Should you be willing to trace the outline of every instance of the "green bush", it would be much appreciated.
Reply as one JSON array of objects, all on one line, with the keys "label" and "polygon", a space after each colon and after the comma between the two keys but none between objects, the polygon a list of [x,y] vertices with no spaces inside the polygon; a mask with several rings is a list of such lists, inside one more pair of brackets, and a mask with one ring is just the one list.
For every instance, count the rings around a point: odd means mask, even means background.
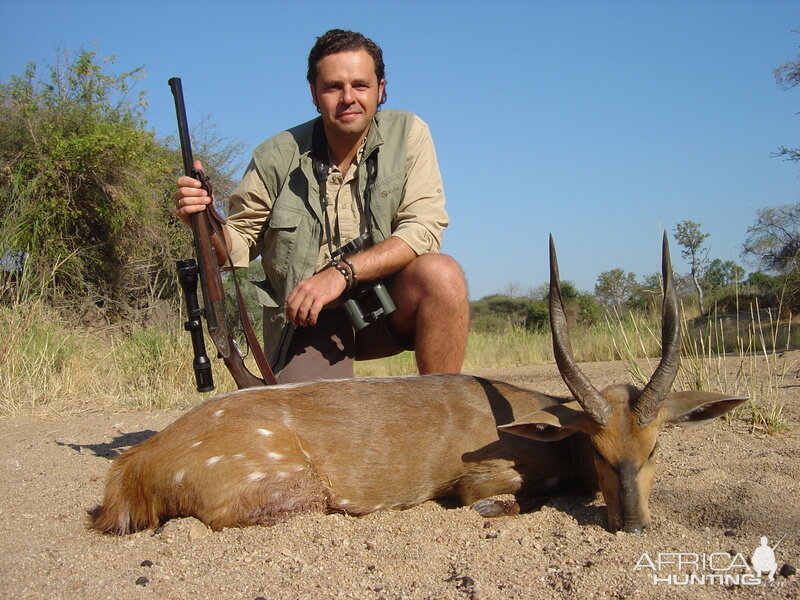
[{"label": "green bush", "polygon": [[62,303],[77,303],[88,299],[127,316],[161,296],[176,293],[169,258],[188,247],[188,235],[175,222],[169,197],[174,172],[169,164],[179,164],[175,156],[144,127],[144,97],[130,98],[132,86],[142,74],[141,68],[115,75],[105,73],[112,60],[97,62],[95,53],[82,51],[73,58],[65,52],[42,79],[32,63],[23,76],[14,76],[0,86],[0,257],[15,256],[25,259],[20,282],[28,292],[42,293]]}]

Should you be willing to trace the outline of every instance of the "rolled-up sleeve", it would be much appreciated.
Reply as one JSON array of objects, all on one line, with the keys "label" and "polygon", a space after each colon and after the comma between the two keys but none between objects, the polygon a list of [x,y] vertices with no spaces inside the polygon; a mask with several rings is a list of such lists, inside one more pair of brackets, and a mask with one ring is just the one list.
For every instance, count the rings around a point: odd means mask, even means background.
[{"label": "rolled-up sleeve", "polygon": [[272,204],[267,188],[252,160],[242,179],[229,199],[229,210],[227,222],[227,226],[231,241],[231,256],[234,266],[245,268],[261,253],[264,230],[271,212]]},{"label": "rolled-up sleeve", "polygon": [[419,255],[438,252],[441,248],[442,232],[447,227],[449,220],[444,206],[445,202],[442,179],[437,160],[434,145],[427,124],[417,116],[409,129],[407,144],[406,177],[404,195],[392,223],[392,235],[402,239]]}]

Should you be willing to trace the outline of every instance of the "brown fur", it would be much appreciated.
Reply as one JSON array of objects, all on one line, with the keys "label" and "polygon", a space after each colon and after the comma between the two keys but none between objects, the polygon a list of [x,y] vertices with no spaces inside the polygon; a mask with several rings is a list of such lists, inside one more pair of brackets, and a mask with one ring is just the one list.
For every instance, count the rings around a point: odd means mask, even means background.
[{"label": "brown fur", "polygon": [[[93,511],[90,527],[99,531],[121,534],[157,526],[172,517],[195,516],[213,529],[273,523],[299,512],[341,512],[358,515],[386,508],[406,508],[436,497],[455,496],[463,505],[504,493],[524,498],[582,485],[594,487],[595,469],[587,466],[593,450],[608,459],[610,467],[599,466],[596,471],[609,508],[609,524],[614,530],[624,523],[619,516],[618,482],[608,480],[615,461],[634,458],[637,465],[649,454],[658,428],[636,428],[625,414],[626,401],[615,401],[611,426],[603,429],[581,417],[581,410],[572,403],[504,383],[461,375],[439,375],[390,379],[349,380],[249,389],[216,397],[188,412],[161,432],[125,452],[111,467],[102,505]],[[563,414],[564,424],[553,425],[553,413]],[[638,503],[646,509],[649,486]],[[579,443],[587,434],[592,443]],[[547,423],[538,422],[541,415],[547,415]]]},{"label": "brown fur", "polygon": [[666,234],[662,242],[662,275],[664,282],[662,359],[643,392],[629,385],[611,386],[599,393],[580,370],[571,355],[554,243],[550,238],[550,314],[556,363],[575,400],[570,402],[502,383],[457,374],[390,379],[348,380],[249,389],[215,398],[184,415],[161,433],[126,452],[111,469],[102,506],[93,511],[91,527],[119,534],[157,525],[173,516],[195,516],[213,528],[270,523],[302,511],[336,511],[359,515],[385,508],[404,508],[438,497],[454,496],[487,516],[519,509],[482,500],[491,496],[512,493],[521,499],[576,486],[601,489],[606,502],[610,530],[640,531],[649,525],[649,500],[655,467],[654,452],[659,429],[665,423],[706,422],[746,400],[699,392],[668,393],[678,369],[680,338],[677,303]]}]

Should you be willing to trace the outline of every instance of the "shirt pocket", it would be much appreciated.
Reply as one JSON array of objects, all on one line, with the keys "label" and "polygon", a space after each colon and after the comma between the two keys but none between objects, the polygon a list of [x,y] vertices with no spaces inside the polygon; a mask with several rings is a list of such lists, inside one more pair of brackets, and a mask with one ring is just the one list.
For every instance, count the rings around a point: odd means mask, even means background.
[{"label": "shirt pocket", "polygon": [[273,308],[279,307],[281,303],[278,298],[278,295],[268,280],[255,281],[250,281],[256,288],[257,299],[262,307]]},{"label": "shirt pocket", "polygon": [[378,181],[371,192],[370,207],[373,217],[373,225],[381,234],[381,239],[386,239],[392,234],[392,224],[397,215],[404,192],[405,186],[404,172],[396,172]]},{"label": "shirt pocket", "polygon": [[276,204],[269,219],[268,229],[265,236],[266,240],[265,248],[267,261],[278,275],[285,276],[289,269],[293,251],[298,238],[298,228],[308,214],[307,210],[285,205]]}]

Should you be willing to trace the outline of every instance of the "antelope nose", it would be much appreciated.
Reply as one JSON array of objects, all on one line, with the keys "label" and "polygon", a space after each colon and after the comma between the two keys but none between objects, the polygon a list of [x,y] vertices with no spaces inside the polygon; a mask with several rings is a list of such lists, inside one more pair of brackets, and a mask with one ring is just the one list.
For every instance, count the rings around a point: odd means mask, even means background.
[{"label": "antelope nose", "polygon": [[635,523],[623,523],[622,529],[624,532],[629,533],[639,534],[643,533],[647,526],[646,523],[637,522]]}]

